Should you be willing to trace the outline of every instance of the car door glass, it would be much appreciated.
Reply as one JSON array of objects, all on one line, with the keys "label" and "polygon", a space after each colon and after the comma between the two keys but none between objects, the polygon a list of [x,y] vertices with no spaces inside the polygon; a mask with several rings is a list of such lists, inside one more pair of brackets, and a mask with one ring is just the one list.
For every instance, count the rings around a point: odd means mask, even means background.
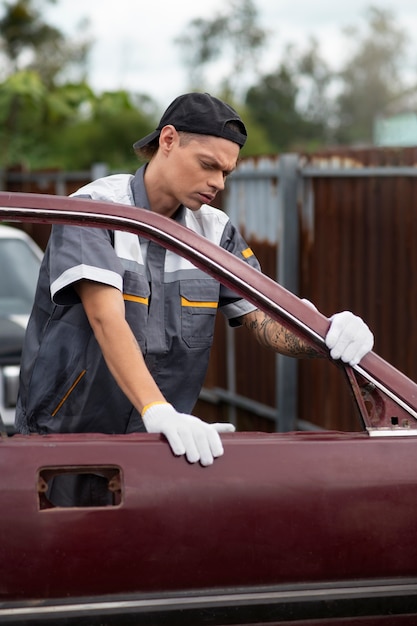
[{"label": "car door glass", "polygon": [[40,264],[40,260],[25,242],[18,239],[10,238],[2,238],[0,241],[0,315],[28,315],[31,309],[35,293]]}]

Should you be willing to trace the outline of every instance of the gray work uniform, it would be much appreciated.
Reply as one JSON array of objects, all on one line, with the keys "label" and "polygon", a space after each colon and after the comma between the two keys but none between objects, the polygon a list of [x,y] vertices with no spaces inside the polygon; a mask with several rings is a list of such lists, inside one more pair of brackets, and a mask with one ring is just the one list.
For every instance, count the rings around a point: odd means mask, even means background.
[{"label": "gray work uniform", "polygon": [[[53,227],[41,269],[34,305],[27,330],[21,365],[21,381],[16,420],[17,429],[24,433],[77,432],[123,433],[143,430],[142,419],[110,374],[80,301],[73,287],[78,280],[85,279],[113,286],[121,291],[125,300],[126,318],[142,350],[148,369],[167,400],[180,412],[191,413],[205,378],[214,329],[215,315],[218,309],[235,325],[237,318],[255,309],[253,305],[237,297],[231,291],[178,255],[131,233],[65,225]],[[233,253],[259,269],[257,260],[224,212],[204,204],[197,212],[181,206],[174,219]],[[80,189],[75,195],[149,208],[141,167],[134,176],[123,174],[100,179]]]}]

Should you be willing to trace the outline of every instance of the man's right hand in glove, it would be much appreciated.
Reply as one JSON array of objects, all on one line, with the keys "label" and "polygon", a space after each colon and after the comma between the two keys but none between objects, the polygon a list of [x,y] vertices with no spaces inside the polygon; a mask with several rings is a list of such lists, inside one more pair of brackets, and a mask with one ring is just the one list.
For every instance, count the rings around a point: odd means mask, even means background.
[{"label": "man's right hand in glove", "polygon": [[168,441],[173,453],[177,455],[185,455],[190,463],[200,462],[204,466],[212,465],[214,458],[223,455],[223,448],[219,433],[224,432],[234,432],[235,428],[231,423],[217,423],[209,424],[192,415],[177,412],[170,403],[155,402],[145,406],[142,412],[142,419],[148,433],[163,433]]}]

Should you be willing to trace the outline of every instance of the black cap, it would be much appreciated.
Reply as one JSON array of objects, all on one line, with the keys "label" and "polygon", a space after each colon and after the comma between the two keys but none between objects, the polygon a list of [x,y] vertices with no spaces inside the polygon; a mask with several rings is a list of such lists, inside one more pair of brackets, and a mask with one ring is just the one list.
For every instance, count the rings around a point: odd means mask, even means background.
[{"label": "black cap", "polygon": [[[173,125],[179,131],[221,137],[237,143],[241,148],[244,144],[247,137],[245,125],[235,110],[229,105],[207,93],[189,93],[177,97],[169,106],[164,113],[156,130],[145,137],[137,141],[133,146],[135,150],[145,146],[158,137],[163,127],[167,125]],[[227,126],[227,122],[235,122],[240,130]]]}]

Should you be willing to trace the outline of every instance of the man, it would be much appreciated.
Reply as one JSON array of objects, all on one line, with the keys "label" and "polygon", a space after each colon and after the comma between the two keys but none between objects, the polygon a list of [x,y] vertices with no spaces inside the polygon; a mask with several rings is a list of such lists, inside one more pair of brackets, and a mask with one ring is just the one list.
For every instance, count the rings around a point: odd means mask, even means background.
[{"label": "man", "polygon": [[[177,255],[132,234],[71,226],[54,226],[42,266],[33,310],[28,326],[22,360],[20,392],[17,409],[17,427],[23,433],[76,432],[124,433],[143,430],[165,434],[174,453],[206,466],[223,453],[219,433],[235,429],[229,424],[207,424],[191,414],[204,380],[213,334],[215,312],[218,307],[233,325],[244,325],[265,346],[294,357],[315,356],[310,348],[279,324]],[[259,263],[225,213],[210,206],[224,186],[226,177],[235,169],[240,149],[246,141],[246,129],[238,115],[230,106],[208,94],[191,93],[180,96],[168,107],[155,131],[134,144],[135,151],[150,161],[134,175],[116,175],[100,179],[80,189],[75,195],[143,207],[176,220],[220,245],[256,268]],[[362,320],[349,312],[333,315],[326,341],[333,358],[356,364],[373,346],[373,336]]]}]

